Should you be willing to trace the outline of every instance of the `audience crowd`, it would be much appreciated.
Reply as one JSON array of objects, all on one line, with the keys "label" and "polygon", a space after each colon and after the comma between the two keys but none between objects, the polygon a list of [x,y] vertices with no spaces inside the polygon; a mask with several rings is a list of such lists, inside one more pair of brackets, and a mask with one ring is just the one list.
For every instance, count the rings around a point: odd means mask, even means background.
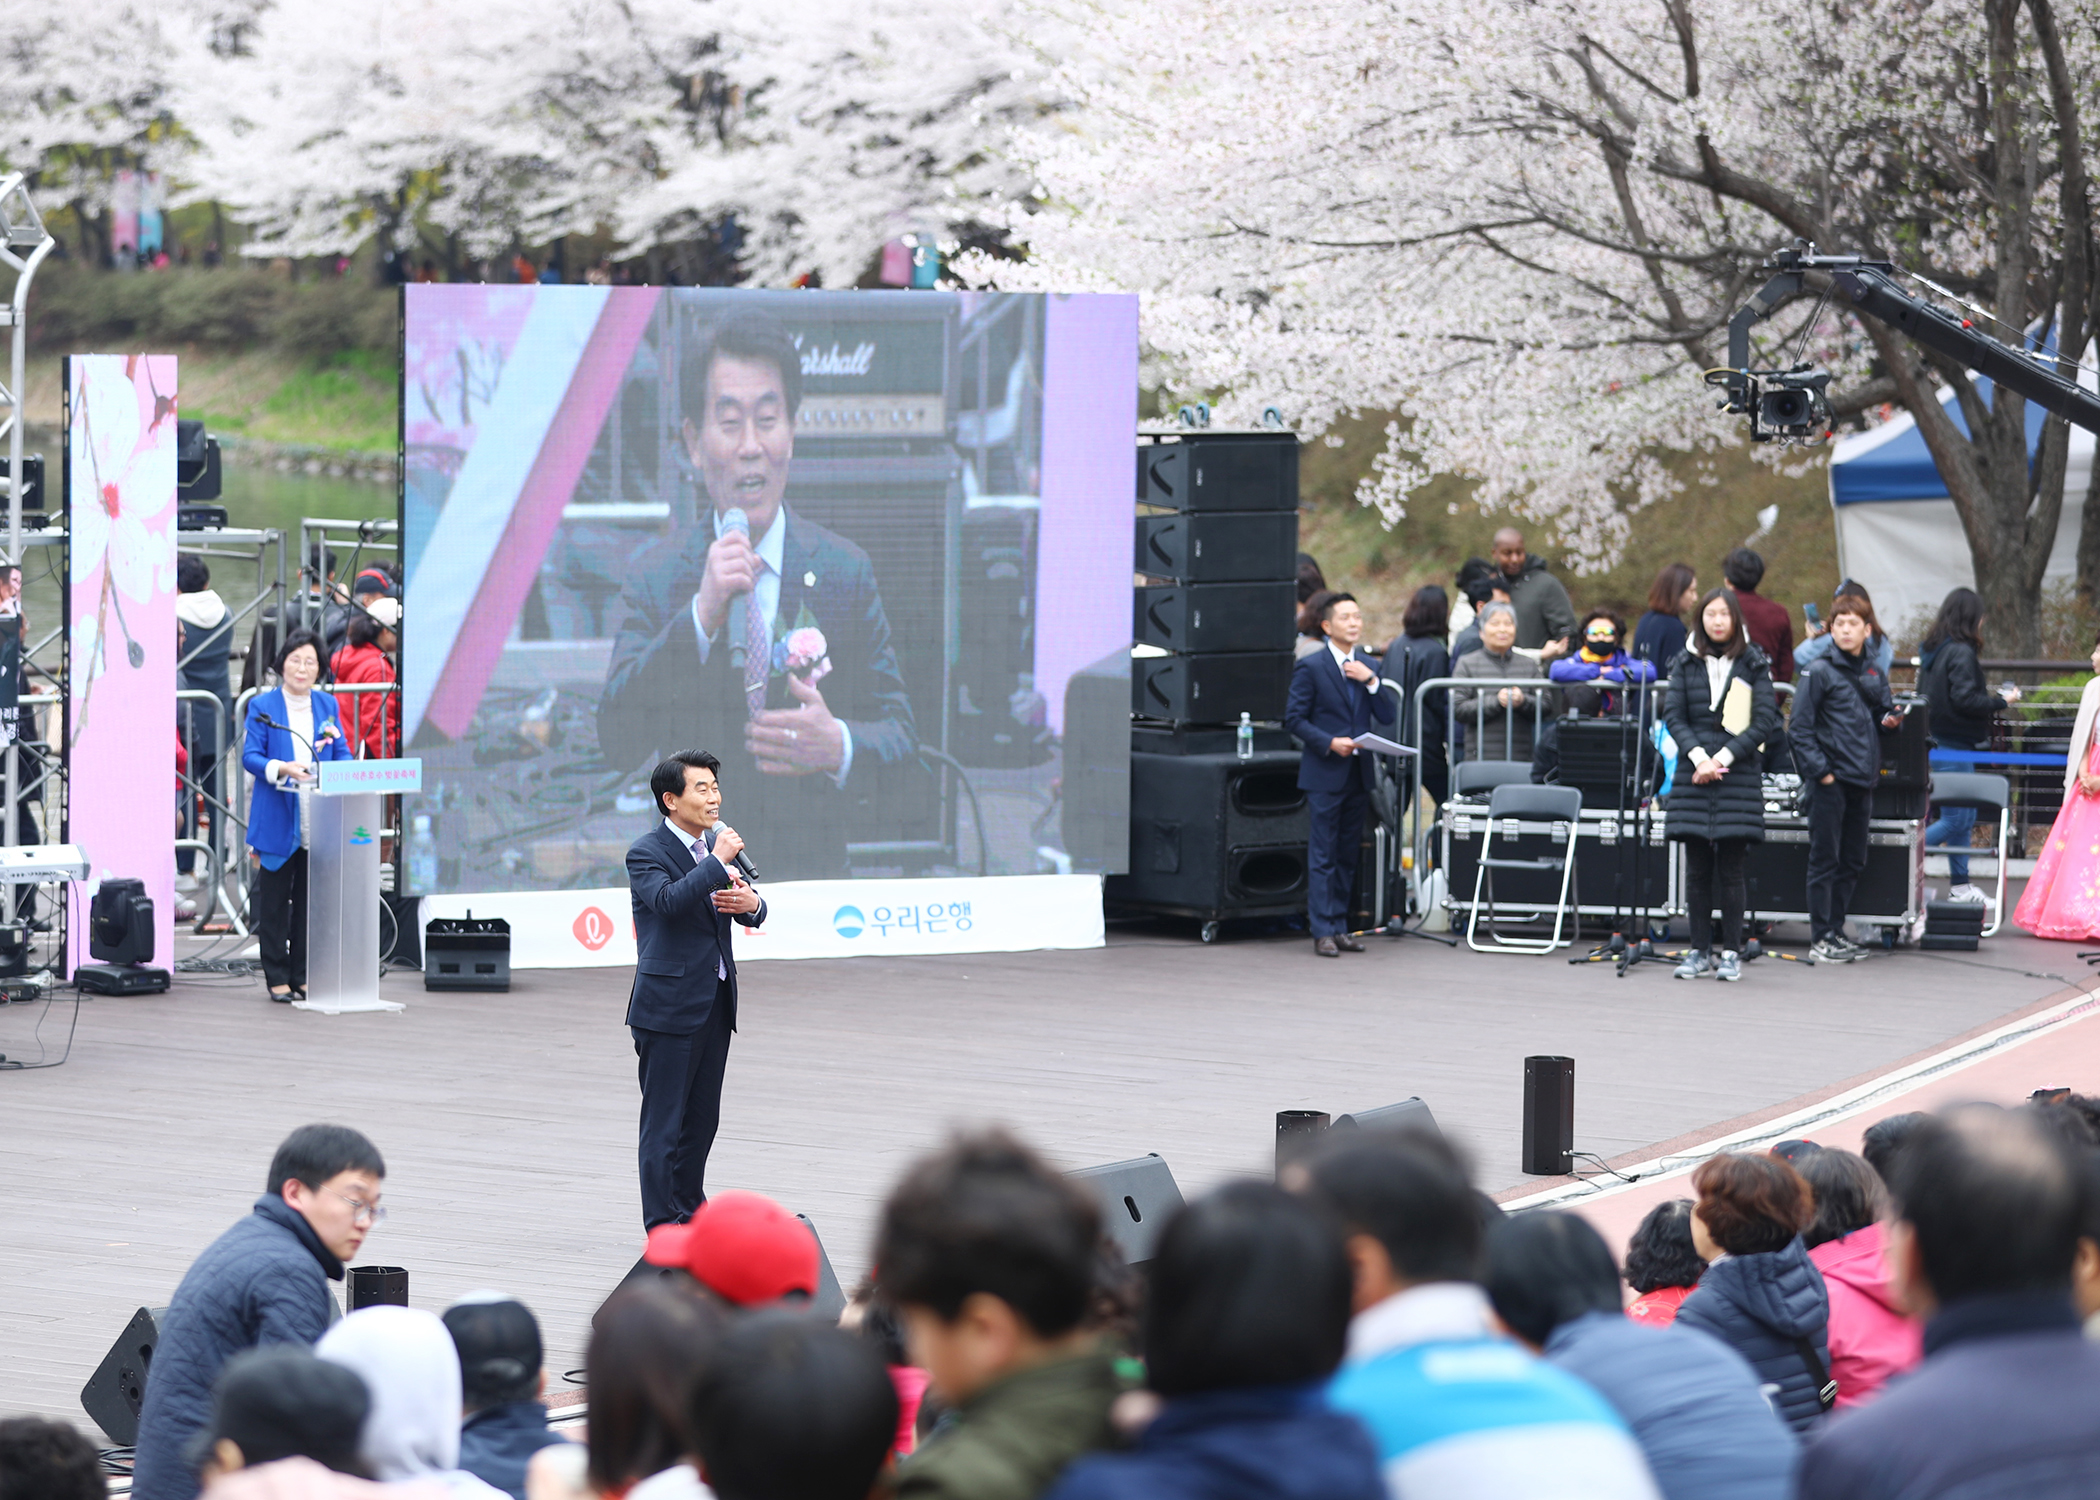
[{"label": "audience crowd", "polygon": [[[2100,1201],[2100,1101],[2053,1092],[2015,1109],[1973,1104],[1877,1122],[1858,1155],[1800,1140],[1705,1160],[1689,1178],[1695,1198],[1658,1204],[1638,1226],[1621,1269],[1588,1219],[1555,1209],[1504,1215],[1431,1128],[1315,1137],[1268,1181],[1232,1181],[1173,1213],[1141,1268],[1112,1251],[1093,1198],[1003,1131],[965,1133],[909,1169],[882,1209],[871,1275],[836,1322],[815,1312],[820,1253],[807,1226],[761,1195],[726,1192],[651,1237],[647,1263],[596,1312],[585,1359],[586,1420],[550,1431],[538,1322],[519,1300],[477,1291],[438,1314],[396,1305],[338,1314],[327,1284],[378,1217],[384,1161],[357,1131],[309,1125],[284,1142],[253,1212],[197,1258],[172,1300],[147,1388],[133,1493],[156,1500],[368,1500],[482,1496],[540,1500],[1503,1500],[1838,1500],[2100,1495]],[[0,1500],[87,1500],[107,1493],[96,1448],[69,1423],[0,1420]]]}]

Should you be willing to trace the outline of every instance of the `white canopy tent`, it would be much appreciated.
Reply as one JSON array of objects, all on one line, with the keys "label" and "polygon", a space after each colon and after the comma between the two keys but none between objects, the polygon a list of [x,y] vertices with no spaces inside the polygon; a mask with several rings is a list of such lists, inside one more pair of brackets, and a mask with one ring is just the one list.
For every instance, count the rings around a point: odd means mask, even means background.
[{"label": "white canopy tent", "polygon": [[[1894,634],[1931,613],[1952,588],[1977,585],[1966,538],[1952,502],[1912,417],[1906,412],[1865,433],[1847,436],[1836,443],[1828,466],[1840,575],[1857,579],[1871,591],[1877,614]],[[2095,435],[2074,426],[2071,430],[2064,503],[2045,583],[2074,578],[2080,515],[2094,458]],[[2034,452],[2046,413],[2030,401],[2027,408],[2029,452]],[[1957,427],[1968,431],[1951,388],[1940,397]],[[2093,388],[2093,374],[2085,371],[2082,382]],[[1977,382],[1988,400],[1989,382]]]}]

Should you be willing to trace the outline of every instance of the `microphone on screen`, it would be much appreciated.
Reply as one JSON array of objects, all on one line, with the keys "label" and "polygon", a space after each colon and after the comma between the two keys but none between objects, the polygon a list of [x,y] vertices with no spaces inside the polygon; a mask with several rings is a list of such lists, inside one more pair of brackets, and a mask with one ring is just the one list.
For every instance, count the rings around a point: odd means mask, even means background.
[{"label": "microphone on screen", "polygon": [[[745,644],[750,599],[749,594],[740,592],[732,600],[728,615],[726,631],[730,655],[730,666],[733,674],[740,680],[745,670],[747,652]],[[733,533],[749,539],[750,533],[749,518],[742,508],[732,507],[717,518],[717,539]]]}]

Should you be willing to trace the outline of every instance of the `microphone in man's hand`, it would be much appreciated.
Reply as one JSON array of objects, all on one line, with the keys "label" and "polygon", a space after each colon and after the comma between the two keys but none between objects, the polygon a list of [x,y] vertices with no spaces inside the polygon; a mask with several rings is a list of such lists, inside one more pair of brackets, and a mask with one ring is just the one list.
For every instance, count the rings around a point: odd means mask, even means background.
[{"label": "microphone in man's hand", "polygon": [[738,871],[743,875],[747,882],[755,883],[758,878],[755,868],[750,862],[745,852],[740,850],[732,862]]},{"label": "microphone in man's hand", "polygon": [[[749,594],[741,591],[732,599],[727,620],[727,631],[731,669],[740,677],[744,671],[746,662],[745,636],[748,622]],[[749,519],[743,508],[731,507],[717,518],[717,539],[732,534],[742,535],[748,542],[750,535]]]}]

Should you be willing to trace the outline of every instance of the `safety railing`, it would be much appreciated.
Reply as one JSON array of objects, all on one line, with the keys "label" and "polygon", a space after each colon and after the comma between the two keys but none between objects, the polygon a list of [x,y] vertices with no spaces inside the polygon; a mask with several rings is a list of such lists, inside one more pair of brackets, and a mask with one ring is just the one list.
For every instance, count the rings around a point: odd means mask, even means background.
[{"label": "safety railing", "polygon": [[[245,690],[236,697],[232,720],[242,727],[237,738],[222,737],[217,773],[220,779],[219,795],[206,801],[213,816],[215,855],[214,905],[200,905],[196,921],[199,928],[213,916],[219,900],[225,901],[230,922],[236,935],[248,936],[247,915],[253,872],[245,853],[246,810],[252,795],[252,777],[241,764],[249,706],[256,697],[279,686],[275,683]],[[342,700],[380,694],[379,745],[389,745],[392,721],[398,714],[399,682],[332,685],[318,688]],[[352,730],[353,715],[345,715],[345,733],[350,737],[356,758],[366,758]],[[209,700],[220,710],[224,707],[209,691],[184,691],[177,697]],[[380,830],[397,850],[400,830],[390,826]],[[185,796],[199,795],[204,790],[186,782]],[[382,865],[382,888],[386,890],[391,864]],[[229,765],[234,779],[226,781]]]}]

